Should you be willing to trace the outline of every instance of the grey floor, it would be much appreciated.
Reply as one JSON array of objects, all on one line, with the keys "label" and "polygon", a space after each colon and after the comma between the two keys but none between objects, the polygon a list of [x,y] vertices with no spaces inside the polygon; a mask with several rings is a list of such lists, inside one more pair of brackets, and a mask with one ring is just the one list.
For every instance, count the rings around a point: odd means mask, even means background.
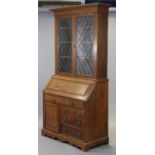
[{"label": "grey floor", "polygon": [[103,145],[92,149],[86,152],[84,152],[77,148],[72,146],[72,145],[67,144],[51,138],[45,137],[41,135],[42,122],[40,119],[39,123],[39,127],[38,146],[38,154],[41,155],[116,155],[116,132],[115,123],[109,123],[109,132],[110,144],[108,145]]}]

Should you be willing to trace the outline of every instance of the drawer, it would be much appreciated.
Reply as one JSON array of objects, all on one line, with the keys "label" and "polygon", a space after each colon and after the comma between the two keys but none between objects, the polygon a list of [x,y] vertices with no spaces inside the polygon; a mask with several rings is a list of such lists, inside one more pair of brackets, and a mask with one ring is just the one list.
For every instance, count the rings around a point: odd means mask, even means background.
[{"label": "drawer", "polygon": [[80,129],[84,129],[85,127],[85,121],[81,120],[71,121],[68,120],[63,117],[61,117],[60,122],[62,124],[67,124],[75,127]]},{"label": "drawer", "polygon": [[60,103],[59,104],[73,108],[82,109],[84,109],[84,103],[80,101],[67,98],[59,97],[57,97],[56,102]]},{"label": "drawer", "polygon": [[62,97],[54,96],[46,94],[44,96],[44,100],[47,101],[52,102],[56,102],[62,105],[68,106],[74,108],[80,109],[84,109],[84,103],[82,101],[76,100],[71,99]]},{"label": "drawer", "polygon": [[60,108],[60,120],[61,124],[69,124],[76,127],[77,128],[84,128],[85,124],[84,118],[84,114],[83,111],[78,110],[62,106]]},{"label": "drawer", "polygon": [[62,125],[62,134],[68,135],[74,137],[81,139],[84,139],[85,138],[84,131],[80,130],[81,129],[76,129],[66,125]]}]

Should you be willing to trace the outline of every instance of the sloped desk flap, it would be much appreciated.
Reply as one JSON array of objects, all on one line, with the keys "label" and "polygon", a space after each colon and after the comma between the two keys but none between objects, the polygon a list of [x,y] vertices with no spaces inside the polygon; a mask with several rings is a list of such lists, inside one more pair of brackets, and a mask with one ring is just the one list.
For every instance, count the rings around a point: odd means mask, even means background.
[{"label": "sloped desk flap", "polygon": [[82,79],[70,77],[66,77],[58,76],[59,75],[52,77],[44,91],[46,93],[60,96],[67,97],[75,99],[83,100],[86,101],[88,99],[92,92],[95,86],[96,82],[92,80],[86,79]]}]

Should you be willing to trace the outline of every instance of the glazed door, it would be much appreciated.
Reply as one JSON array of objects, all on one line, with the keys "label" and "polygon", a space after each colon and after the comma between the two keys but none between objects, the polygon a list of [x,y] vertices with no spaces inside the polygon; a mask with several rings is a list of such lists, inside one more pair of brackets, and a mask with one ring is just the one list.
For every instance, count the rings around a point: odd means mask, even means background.
[{"label": "glazed door", "polygon": [[93,51],[94,33],[94,16],[90,15],[91,16],[87,15],[88,16],[77,16],[76,19],[76,71],[77,75],[88,76],[93,76],[93,68],[94,64],[93,57]]},{"label": "glazed door", "polygon": [[56,36],[58,36],[56,40],[57,44],[56,43],[57,55],[57,62],[56,64],[58,65],[56,70],[57,70],[58,73],[64,73],[71,74],[72,72],[72,18],[70,17],[61,17],[57,18],[57,32]]},{"label": "glazed door", "polygon": [[56,72],[60,74],[66,74],[82,76],[87,76],[89,77],[94,76],[95,57],[94,48],[94,44],[95,18],[94,14],[89,14],[91,15],[86,15],[74,16],[76,15],[70,16],[65,16],[57,17],[56,20]]}]

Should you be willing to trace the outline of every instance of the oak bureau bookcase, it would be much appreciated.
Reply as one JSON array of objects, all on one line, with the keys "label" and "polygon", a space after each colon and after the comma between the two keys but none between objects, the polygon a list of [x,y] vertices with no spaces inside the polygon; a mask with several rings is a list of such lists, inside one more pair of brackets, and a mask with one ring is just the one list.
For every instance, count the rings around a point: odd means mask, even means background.
[{"label": "oak bureau bookcase", "polygon": [[42,134],[51,137],[67,142],[80,148],[85,151],[95,146],[109,143],[108,130],[108,90],[107,67],[107,39],[108,17],[108,9],[111,5],[97,4],[90,4],[86,5],[82,5],[64,8],[61,8],[52,10],[55,15],[55,74],[49,81],[43,92],[43,125]]}]

